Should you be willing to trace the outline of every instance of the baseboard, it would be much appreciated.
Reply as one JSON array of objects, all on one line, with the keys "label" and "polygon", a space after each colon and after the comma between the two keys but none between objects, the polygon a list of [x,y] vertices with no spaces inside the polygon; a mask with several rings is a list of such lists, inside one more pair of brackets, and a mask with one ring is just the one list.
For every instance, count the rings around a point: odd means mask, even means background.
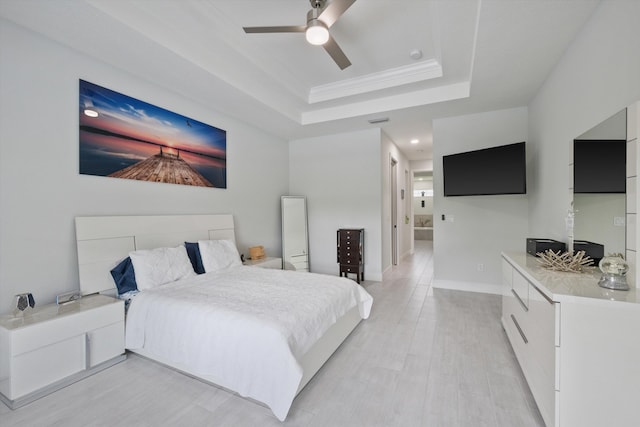
[{"label": "baseboard", "polygon": [[471,292],[486,293],[491,294],[502,295],[502,286],[500,285],[485,283],[448,280],[434,279],[432,285],[433,288],[456,290]]},{"label": "baseboard", "polygon": [[382,281],[382,274],[371,273],[367,273],[366,269],[365,272],[365,281],[378,281],[376,282]]}]

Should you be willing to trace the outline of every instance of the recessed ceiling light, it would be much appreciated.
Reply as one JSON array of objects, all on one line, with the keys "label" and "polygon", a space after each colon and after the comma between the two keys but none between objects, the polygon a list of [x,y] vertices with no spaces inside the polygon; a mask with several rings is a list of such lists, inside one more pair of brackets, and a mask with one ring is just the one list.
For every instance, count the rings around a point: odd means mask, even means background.
[{"label": "recessed ceiling light", "polygon": [[417,139],[414,139],[410,140],[410,142],[411,144],[415,144],[419,143],[419,140]]}]

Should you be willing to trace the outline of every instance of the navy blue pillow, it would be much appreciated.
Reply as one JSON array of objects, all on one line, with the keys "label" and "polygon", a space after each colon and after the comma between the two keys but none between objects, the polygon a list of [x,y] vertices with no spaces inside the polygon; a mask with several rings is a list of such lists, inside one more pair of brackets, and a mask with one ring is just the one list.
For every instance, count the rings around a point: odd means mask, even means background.
[{"label": "navy blue pillow", "polygon": [[111,270],[111,274],[116,284],[119,296],[130,291],[137,291],[137,284],[135,280],[135,274],[133,265],[129,256],[127,257]]},{"label": "navy blue pillow", "polygon": [[194,270],[197,274],[201,274],[205,273],[205,271],[200,253],[199,246],[197,242],[185,242],[185,246],[187,253],[192,265]]}]

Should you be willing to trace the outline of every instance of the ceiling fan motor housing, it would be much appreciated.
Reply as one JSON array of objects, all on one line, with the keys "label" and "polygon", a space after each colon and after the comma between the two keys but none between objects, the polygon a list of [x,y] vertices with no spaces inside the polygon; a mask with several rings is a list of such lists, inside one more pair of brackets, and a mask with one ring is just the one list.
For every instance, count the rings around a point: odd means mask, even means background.
[{"label": "ceiling fan motor housing", "polygon": [[325,5],[326,1],[327,0],[310,0],[310,2],[311,6],[315,9],[323,9]]},{"label": "ceiling fan motor housing", "polygon": [[320,15],[323,10],[322,6],[318,8],[315,7],[308,11],[307,16],[307,23],[310,23],[311,21],[318,20],[319,15]]}]

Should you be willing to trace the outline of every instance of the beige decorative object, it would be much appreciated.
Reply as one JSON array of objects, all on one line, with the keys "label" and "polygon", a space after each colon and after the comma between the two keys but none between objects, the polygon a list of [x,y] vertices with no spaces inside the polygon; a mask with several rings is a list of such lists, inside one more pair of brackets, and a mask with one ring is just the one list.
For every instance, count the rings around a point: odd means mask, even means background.
[{"label": "beige decorative object", "polygon": [[250,259],[252,260],[256,260],[265,258],[264,247],[260,245],[260,246],[249,247]]},{"label": "beige decorative object", "polygon": [[585,251],[579,251],[574,254],[567,252],[561,253],[561,251],[553,252],[552,250],[548,250],[537,254],[539,258],[538,261],[541,265],[544,268],[556,271],[582,273],[584,267],[592,266],[594,261],[590,257],[585,255]]}]

